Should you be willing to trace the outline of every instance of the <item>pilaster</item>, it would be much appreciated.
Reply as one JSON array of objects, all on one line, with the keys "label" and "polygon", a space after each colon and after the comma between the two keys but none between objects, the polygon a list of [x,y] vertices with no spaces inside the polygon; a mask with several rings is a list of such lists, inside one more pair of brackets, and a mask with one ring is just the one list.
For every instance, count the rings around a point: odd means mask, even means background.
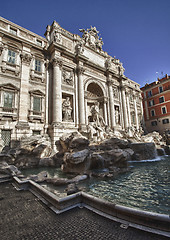
[{"label": "pilaster", "polygon": [[21,65],[22,63],[21,70],[21,78],[20,91],[20,95],[19,112],[19,122],[27,122],[28,118],[28,114],[29,100],[29,81],[30,65],[32,57],[30,54],[26,53],[23,52],[20,56],[21,58]]},{"label": "pilaster", "polygon": [[85,126],[85,108],[84,91],[83,74],[85,70],[82,66],[79,65],[77,68],[78,84],[78,95],[79,111],[79,123],[81,130],[82,128],[82,131]]},{"label": "pilaster", "polygon": [[110,114],[111,128],[114,128],[115,126],[115,112],[114,105],[113,90],[112,83],[109,78],[109,74],[107,75],[107,79],[109,94],[109,102],[110,110]]},{"label": "pilaster", "polygon": [[53,62],[53,123],[61,123],[62,121],[62,97],[61,80],[61,76],[62,62],[60,58],[54,58],[52,64]]},{"label": "pilaster", "polygon": [[124,127],[126,130],[128,127],[128,122],[127,107],[126,103],[125,90],[125,86],[121,86],[121,91],[122,101],[123,113]]}]

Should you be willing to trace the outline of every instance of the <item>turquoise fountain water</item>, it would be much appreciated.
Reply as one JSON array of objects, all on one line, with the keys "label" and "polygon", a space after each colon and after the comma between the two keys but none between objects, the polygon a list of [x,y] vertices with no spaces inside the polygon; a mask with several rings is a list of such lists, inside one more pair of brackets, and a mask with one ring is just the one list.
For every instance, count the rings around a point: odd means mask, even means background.
[{"label": "turquoise fountain water", "polygon": [[[89,180],[82,184],[81,184],[85,189],[86,192],[97,197],[105,199],[114,203],[139,209],[149,211],[165,214],[170,214],[170,156],[166,156],[156,159],[137,162],[131,162],[131,167],[130,171],[120,175],[116,178],[104,180],[95,179]],[[48,171],[51,177],[68,177],[68,175],[62,173],[60,169],[52,168],[38,168],[36,169],[24,170],[23,172],[25,175],[36,174],[42,171]],[[56,187],[42,183],[49,191],[50,187],[58,196],[62,197],[67,194],[64,192],[64,187]]]},{"label": "turquoise fountain water", "polygon": [[121,205],[127,206],[144,210],[149,211],[166,214],[170,214],[170,156],[168,157],[165,156],[160,159],[136,162],[131,163],[131,170],[128,172],[118,176],[118,178],[105,181],[100,181],[92,183],[88,185],[87,192],[93,195]]}]

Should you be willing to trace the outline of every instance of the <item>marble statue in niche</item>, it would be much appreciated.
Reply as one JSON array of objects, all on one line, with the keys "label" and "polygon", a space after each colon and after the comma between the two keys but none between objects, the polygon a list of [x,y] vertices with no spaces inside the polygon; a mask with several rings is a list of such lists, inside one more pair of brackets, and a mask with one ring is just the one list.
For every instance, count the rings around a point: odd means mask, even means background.
[{"label": "marble statue in niche", "polygon": [[120,123],[120,118],[119,107],[117,106],[115,106],[115,121],[116,125],[119,125]]},{"label": "marble statue in niche", "polygon": [[72,118],[72,109],[70,99],[70,97],[66,97],[66,98],[63,102],[62,107],[63,117],[63,121],[73,121]]}]

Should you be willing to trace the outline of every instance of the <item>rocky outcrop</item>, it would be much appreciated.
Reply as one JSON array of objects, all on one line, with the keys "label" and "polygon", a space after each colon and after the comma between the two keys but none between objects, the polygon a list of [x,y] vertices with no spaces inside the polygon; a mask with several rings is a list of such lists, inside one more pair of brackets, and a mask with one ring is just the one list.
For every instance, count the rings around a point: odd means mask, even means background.
[{"label": "rocky outcrop", "polygon": [[[130,149],[130,142],[126,141],[120,139],[114,138],[104,141],[100,144],[95,144],[89,145],[89,141],[83,136],[79,133],[75,133],[63,138],[57,144],[59,147],[60,153],[63,153],[63,159],[62,170],[67,173],[71,172],[72,173],[81,173],[88,172],[94,169],[110,168],[114,167],[119,169],[128,167],[128,160],[131,160],[131,158],[134,153],[132,149]],[[63,150],[62,148],[63,145]]]},{"label": "rocky outcrop", "polygon": [[51,156],[52,156],[53,151],[51,147],[51,143],[50,139],[48,135],[43,135],[45,136],[36,135],[38,136],[34,136],[23,138],[19,141],[12,141],[11,143],[11,147],[4,148],[1,154],[0,155],[0,160],[2,161],[4,160],[8,162],[6,163],[13,164],[18,167],[26,167],[47,166],[55,166],[55,162],[53,160]]},{"label": "rocky outcrop", "polygon": [[141,160],[152,159],[156,158],[157,154],[156,150],[155,145],[154,143],[132,143],[131,145],[131,149],[134,151],[133,160]]}]

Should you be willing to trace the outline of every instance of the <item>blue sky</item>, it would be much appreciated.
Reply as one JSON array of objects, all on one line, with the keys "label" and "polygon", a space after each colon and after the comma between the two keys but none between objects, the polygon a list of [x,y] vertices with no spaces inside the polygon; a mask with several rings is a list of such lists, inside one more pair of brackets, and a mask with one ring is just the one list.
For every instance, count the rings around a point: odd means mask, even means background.
[{"label": "blue sky", "polygon": [[52,23],[54,19],[64,28],[73,33],[82,35],[79,31],[80,28],[89,28],[91,25],[96,27],[100,33],[104,43],[103,50],[107,51],[110,55],[120,59],[125,69],[125,75],[131,79],[137,82],[142,86],[153,81],[166,74],[170,74],[170,0],[83,0],[51,0],[47,1],[41,0],[10,0],[4,1],[0,4],[0,15],[5,18],[21,26],[42,36],[44,36],[47,25]]}]

